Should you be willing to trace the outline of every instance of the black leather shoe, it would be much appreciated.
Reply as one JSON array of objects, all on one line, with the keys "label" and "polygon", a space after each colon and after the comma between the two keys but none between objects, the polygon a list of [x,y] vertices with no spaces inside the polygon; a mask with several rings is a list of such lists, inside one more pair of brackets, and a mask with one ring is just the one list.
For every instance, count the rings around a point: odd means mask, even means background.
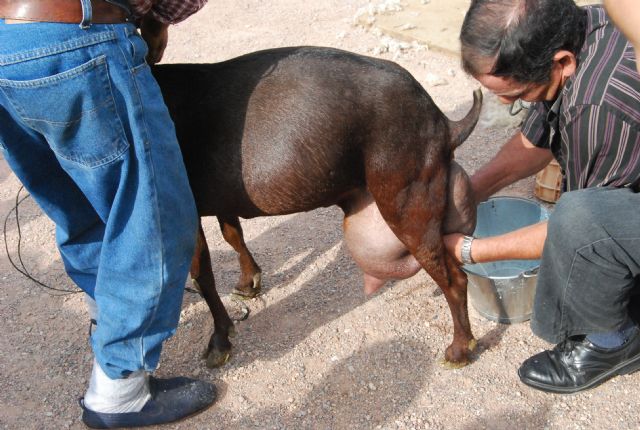
[{"label": "black leather shoe", "polygon": [[81,399],[80,404],[83,410],[82,421],[89,427],[99,429],[108,429],[128,427],[140,427],[174,422],[192,415],[203,410],[212,405],[216,398],[215,386],[207,382],[183,377],[179,377],[167,379],[157,379],[149,376],[149,388],[151,397],[140,412],[122,413],[99,413],[87,409]]},{"label": "black leather shoe", "polygon": [[584,337],[567,339],[552,349],[532,356],[523,363],[518,371],[518,375],[523,383],[539,390],[556,393],[572,393],[594,387],[617,375],[627,374],[640,369],[640,330],[636,327],[626,344],[613,349],[605,349],[597,347]]}]

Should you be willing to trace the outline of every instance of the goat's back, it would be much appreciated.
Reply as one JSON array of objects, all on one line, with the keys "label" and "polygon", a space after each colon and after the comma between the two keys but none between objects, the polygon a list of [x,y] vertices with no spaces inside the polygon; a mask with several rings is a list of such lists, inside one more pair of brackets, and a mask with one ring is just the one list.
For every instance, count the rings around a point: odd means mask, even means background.
[{"label": "goat's back", "polygon": [[355,189],[365,187],[366,170],[391,163],[390,169],[419,167],[421,163],[440,158],[448,143],[448,121],[415,79],[395,63],[328,48],[300,47],[260,51],[221,63],[160,65],[154,67],[154,73],[174,121],[194,194],[202,215],[231,214],[247,218],[261,215],[299,212],[338,203]]}]

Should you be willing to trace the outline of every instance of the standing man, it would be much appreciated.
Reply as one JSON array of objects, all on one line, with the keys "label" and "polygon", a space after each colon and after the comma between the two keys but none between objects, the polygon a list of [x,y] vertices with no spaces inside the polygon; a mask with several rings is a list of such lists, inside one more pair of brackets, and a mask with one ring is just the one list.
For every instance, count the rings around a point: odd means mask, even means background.
[{"label": "standing man", "polygon": [[[215,402],[215,387],[207,382],[181,377],[160,379],[149,375],[158,365],[163,341],[175,333],[179,318],[184,285],[195,244],[197,215],[171,118],[147,63],[159,61],[167,41],[167,25],[183,20],[203,6],[206,0],[0,0],[0,148],[13,171],[45,212],[56,223],[56,239],[67,273],[97,304],[97,326],[90,338],[95,357],[90,383],[81,405],[83,422],[93,428],[114,428],[169,423],[201,410]],[[140,23],[142,37],[133,23]]]},{"label": "standing man", "polygon": [[555,157],[564,173],[563,194],[548,221],[500,236],[476,240],[457,234],[445,236],[446,248],[463,263],[491,261],[516,258],[533,259],[542,257],[531,325],[534,334],[558,345],[527,359],[517,371],[523,383],[540,390],[559,393],[572,393],[593,387],[616,375],[640,369],[640,331],[634,319],[640,271],[640,195],[635,188],[640,176],[640,77],[637,73],[633,48],[612,23],[601,6],[577,7],[572,0],[473,0],[460,32],[463,68],[506,104],[519,99],[533,103],[520,131],[503,146],[496,156],[471,178],[478,203],[511,183],[536,173]]}]

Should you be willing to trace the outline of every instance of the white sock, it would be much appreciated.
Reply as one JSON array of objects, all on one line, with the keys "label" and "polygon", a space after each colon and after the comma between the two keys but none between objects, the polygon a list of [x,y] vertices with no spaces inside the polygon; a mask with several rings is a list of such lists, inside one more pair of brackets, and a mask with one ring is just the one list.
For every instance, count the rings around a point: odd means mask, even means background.
[{"label": "white sock", "polygon": [[139,412],[151,397],[149,390],[148,375],[146,371],[142,370],[130,374],[127,378],[119,379],[110,379],[103,371],[94,358],[92,374],[88,388],[84,398],[84,406],[89,409],[95,412],[106,413],[116,413]]},{"label": "white sock", "polygon": [[85,294],[85,301],[90,319],[91,319],[97,322],[98,318],[98,309],[97,304],[93,298],[87,294]]}]

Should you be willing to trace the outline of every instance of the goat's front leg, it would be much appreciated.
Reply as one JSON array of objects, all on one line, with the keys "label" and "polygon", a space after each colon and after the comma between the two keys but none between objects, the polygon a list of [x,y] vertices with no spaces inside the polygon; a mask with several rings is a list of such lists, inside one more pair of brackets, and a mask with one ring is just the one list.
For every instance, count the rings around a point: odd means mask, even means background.
[{"label": "goat's front leg", "polygon": [[261,270],[248,249],[244,240],[243,233],[238,217],[223,217],[217,216],[223,237],[234,249],[238,254],[238,259],[241,271],[240,277],[236,286],[233,292],[245,298],[252,298],[257,296],[261,290],[262,284]]},{"label": "goat's front leg", "polygon": [[215,285],[215,281],[212,269],[210,256],[205,236],[201,225],[200,224],[196,247],[191,266],[191,276],[194,283],[201,293],[205,300],[211,312],[214,322],[214,331],[209,341],[207,349],[203,352],[203,357],[206,361],[207,366],[212,368],[224,365],[230,358],[232,345],[228,338],[235,334],[234,326],[217,292]]}]

